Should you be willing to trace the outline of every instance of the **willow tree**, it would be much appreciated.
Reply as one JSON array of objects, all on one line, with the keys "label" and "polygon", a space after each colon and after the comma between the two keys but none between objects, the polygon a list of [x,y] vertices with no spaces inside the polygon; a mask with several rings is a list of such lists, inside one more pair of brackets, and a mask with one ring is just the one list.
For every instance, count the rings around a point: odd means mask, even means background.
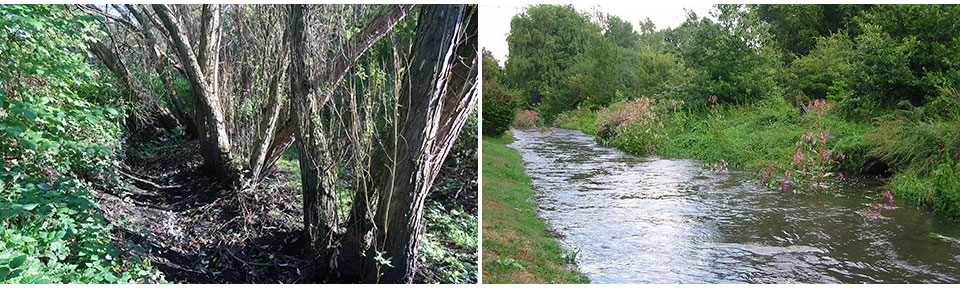
[{"label": "willow tree", "polygon": [[[388,33],[410,8],[396,5],[390,6],[343,45],[337,45],[337,39],[326,39],[329,43],[315,43],[320,39],[311,25],[327,26],[312,10],[329,8],[294,5],[290,8],[291,30],[291,60],[290,73],[292,116],[298,142],[304,206],[305,237],[309,244],[308,259],[317,267],[314,280],[406,283],[412,281],[416,266],[417,239],[420,235],[424,201],[441,166],[476,101],[478,72],[476,7],[465,5],[427,5],[420,7],[412,44],[409,50],[397,43],[392,44],[395,64],[392,89],[381,94],[362,97],[338,90],[338,85],[351,65],[340,66],[354,61],[379,39]],[[324,59],[325,55],[337,55],[331,62]],[[344,214],[342,208],[348,206],[351,212]],[[310,65],[323,62],[329,65]]]},{"label": "willow tree", "polygon": [[[235,178],[237,173],[231,149],[231,143],[227,130],[219,93],[218,65],[220,52],[221,18],[222,11],[220,5],[203,5],[201,9],[199,39],[198,43],[191,41],[185,26],[179,17],[175,17],[167,5],[153,4],[153,9],[161,21],[171,40],[177,56],[184,68],[186,78],[190,85],[190,93],[193,100],[194,111],[200,140],[201,152],[208,170],[216,173],[219,177],[227,179]],[[192,45],[197,44],[196,51]]]},{"label": "willow tree", "polygon": [[[287,6],[274,5],[75,5],[86,13],[101,15],[111,37],[101,37],[100,42],[91,42],[91,49],[140,103],[163,127],[171,130],[182,125],[189,134],[200,139],[205,170],[235,184],[243,170],[246,174],[244,185],[254,187],[272,172],[276,162],[294,141],[295,137],[286,96],[287,66],[289,62]],[[140,81],[158,77],[166,94],[156,93]],[[189,84],[189,97],[177,93],[177,79]],[[166,96],[173,107],[166,107],[162,100]],[[342,63],[347,69],[351,63]]]},{"label": "willow tree", "polygon": [[[160,127],[170,130],[177,129],[181,124],[170,109],[159,101],[160,97],[156,95],[142,83],[130,69],[130,64],[122,58],[117,48],[118,43],[104,39],[100,41],[86,40],[87,47],[94,56],[112,72],[120,83],[138,103],[146,111],[141,120],[154,120]],[[146,29],[138,24],[112,15],[93,6],[87,6],[77,5],[78,8],[85,12],[109,17],[104,17],[101,23],[116,23],[129,31],[142,32]],[[107,28],[110,25],[102,25]]]}]

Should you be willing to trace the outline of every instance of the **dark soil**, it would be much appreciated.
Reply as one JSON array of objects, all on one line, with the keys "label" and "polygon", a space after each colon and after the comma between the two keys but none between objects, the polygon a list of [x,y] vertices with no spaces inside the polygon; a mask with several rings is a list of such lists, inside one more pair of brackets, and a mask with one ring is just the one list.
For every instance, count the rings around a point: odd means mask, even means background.
[{"label": "dark soil", "polygon": [[100,194],[98,201],[105,217],[114,224],[115,243],[129,253],[148,260],[164,274],[166,281],[177,283],[297,283],[301,276],[301,244],[297,243],[302,228],[297,226],[302,216],[298,191],[293,187],[283,187],[270,181],[255,190],[236,190],[200,173],[202,161],[197,140],[184,140],[170,136],[164,132],[147,129],[127,138],[125,160],[119,172],[123,188]]},{"label": "dark soil", "polygon": [[[302,259],[304,243],[297,243],[302,233],[302,203],[296,183],[291,183],[289,172],[277,171],[255,189],[232,188],[201,172],[202,161],[197,140],[185,140],[158,129],[146,128],[131,135],[126,139],[124,160],[118,172],[121,187],[107,190],[96,197],[104,216],[115,225],[113,242],[129,256],[139,256],[162,272],[165,281],[176,283],[300,283],[309,268]],[[435,183],[434,191],[427,201],[437,201],[449,210],[461,206],[467,213],[477,213],[477,170],[474,164],[456,168],[445,165]],[[415,282],[435,282],[434,273],[420,264]]]}]

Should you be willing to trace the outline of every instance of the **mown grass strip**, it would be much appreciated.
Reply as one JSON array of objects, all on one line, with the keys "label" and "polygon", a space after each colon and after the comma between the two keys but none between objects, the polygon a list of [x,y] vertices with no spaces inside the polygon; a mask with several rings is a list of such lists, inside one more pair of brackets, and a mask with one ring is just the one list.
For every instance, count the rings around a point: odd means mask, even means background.
[{"label": "mown grass strip", "polygon": [[514,140],[511,133],[507,132],[504,136],[497,138],[484,136],[482,140],[483,194],[483,274],[482,278],[484,283],[585,283],[590,282],[585,276],[572,267],[571,254],[563,249],[544,221],[537,216],[537,203],[532,199],[534,192],[530,178],[525,174],[520,155],[505,145]]}]

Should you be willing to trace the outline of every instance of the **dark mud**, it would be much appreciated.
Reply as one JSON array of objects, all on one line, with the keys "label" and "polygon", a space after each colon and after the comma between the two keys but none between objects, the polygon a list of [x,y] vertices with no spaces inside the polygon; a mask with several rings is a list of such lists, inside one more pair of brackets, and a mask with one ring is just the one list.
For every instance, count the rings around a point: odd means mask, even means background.
[{"label": "dark mud", "polygon": [[98,201],[105,217],[114,224],[115,243],[129,253],[148,261],[162,272],[166,281],[177,283],[294,283],[301,280],[304,263],[301,259],[301,243],[297,243],[302,228],[297,226],[302,217],[297,187],[285,187],[276,179],[285,177],[281,171],[259,189],[239,191],[204,175],[201,170],[202,162],[197,141],[180,139],[159,131],[142,131],[127,138],[125,159],[119,170],[122,188],[100,194]]},{"label": "dark mud", "polygon": [[[140,257],[162,272],[165,281],[175,283],[299,283],[305,280],[309,265],[303,258],[305,244],[299,242],[302,234],[302,202],[298,185],[292,171],[276,170],[256,189],[242,189],[232,188],[203,173],[198,141],[171,136],[168,132],[147,128],[127,137],[123,162],[117,171],[120,187],[104,187],[96,199],[105,217],[114,225],[112,241],[128,255]],[[477,214],[477,170],[475,165],[449,167],[445,165],[428,200],[440,203],[448,210],[459,207],[469,213]],[[435,272],[425,265],[420,265],[414,282],[438,282]]]}]

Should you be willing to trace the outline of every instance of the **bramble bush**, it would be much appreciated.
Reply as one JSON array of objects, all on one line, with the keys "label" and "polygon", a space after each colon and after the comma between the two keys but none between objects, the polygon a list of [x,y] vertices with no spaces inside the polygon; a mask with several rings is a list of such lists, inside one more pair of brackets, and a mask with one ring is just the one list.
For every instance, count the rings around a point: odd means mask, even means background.
[{"label": "bramble bush", "polygon": [[122,117],[117,109],[92,103],[87,99],[103,99],[89,93],[101,93],[104,84],[94,80],[97,73],[84,62],[84,56],[75,51],[84,51],[85,41],[95,41],[92,16],[76,14],[59,5],[0,5],[0,29],[7,39],[0,43],[0,111],[0,156],[3,160],[0,170],[0,283],[121,283],[157,280],[155,270],[136,259],[124,259],[119,250],[109,242],[110,225],[98,211],[97,205],[93,201],[92,179],[115,179],[110,172],[117,164],[114,150],[120,143]]}]

